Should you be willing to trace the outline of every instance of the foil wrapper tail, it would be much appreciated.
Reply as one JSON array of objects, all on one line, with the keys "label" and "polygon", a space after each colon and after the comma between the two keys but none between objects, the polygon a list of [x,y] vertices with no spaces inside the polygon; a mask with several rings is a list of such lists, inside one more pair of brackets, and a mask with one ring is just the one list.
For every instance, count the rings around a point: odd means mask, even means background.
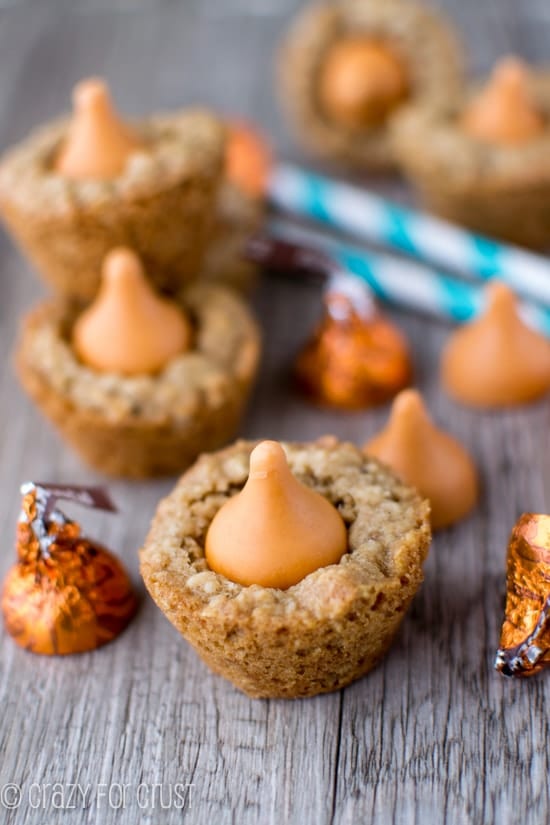
[{"label": "foil wrapper tail", "polygon": [[505,676],[527,677],[534,675],[550,665],[550,515],[525,513],[521,516],[513,529],[508,546],[506,607],[499,648],[496,655],[495,668]]}]

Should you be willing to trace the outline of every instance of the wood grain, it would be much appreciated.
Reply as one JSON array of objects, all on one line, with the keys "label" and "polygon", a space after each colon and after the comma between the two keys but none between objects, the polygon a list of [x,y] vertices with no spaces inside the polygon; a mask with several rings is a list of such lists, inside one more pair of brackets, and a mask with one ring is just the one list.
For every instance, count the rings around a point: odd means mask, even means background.
[{"label": "wood grain", "polygon": [[[387,660],[373,674],[340,693],[298,702],[250,701],[208,671],[146,596],[137,620],[117,642],[96,653],[63,660],[39,659],[21,651],[0,631],[0,790],[11,781],[24,788],[20,809],[10,812],[0,806],[1,823],[199,823],[327,825],[331,823],[523,823],[537,825],[550,819],[548,754],[550,693],[547,677],[520,684],[503,680],[491,670],[503,607],[506,536],[522,510],[549,510],[550,407],[546,402],[518,412],[480,415],[454,406],[437,388],[437,360],[447,329],[415,317],[398,317],[413,342],[418,380],[438,420],[470,446],[483,473],[484,491],[478,512],[469,521],[436,537],[426,569],[426,581]],[[135,113],[198,101],[257,119],[273,136],[280,154],[296,156],[273,100],[271,58],[285,21],[299,0],[230,0],[226,3],[79,0],[71,7],[11,0],[0,13],[0,143],[5,147],[38,122],[64,109],[72,83],[86,74],[100,72],[108,76],[124,109]],[[97,480],[61,443],[20,392],[13,377],[10,356],[20,314],[37,300],[41,287],[3,234],[0,244],[0,525],[3,543],[0,575],[12,564],[19,482],[30,477],[83,483]],[[249,437],[312,438],[329,431],[361,443],[381,425],[387,410],[343,416],[312,410],[288,389],[287,365],[320,310],[317,289],[266,279],[255,302],[266,333],[262,373],[242,433]],[[546,0],[448,1],[444,4],[470,42],[473,68],[485,69],[498,53],[513,50],[547,60],[550,14]],[[122,512],[119,517],[81,515],[103,541],[121,554],[138,582],[136,553],[157,503],[173,481],[140,484],[114,482],[110,489]],[[68,803],[68,784],[91,785],[84,809],[78,795],[75,810],[57,810],[54,801]],[[178,809],[174,784],[192,785],[183,811]],[[65,798],[52,797],[56,781],[64,787]],[[129,785],[123,800],[118,786]]]}]

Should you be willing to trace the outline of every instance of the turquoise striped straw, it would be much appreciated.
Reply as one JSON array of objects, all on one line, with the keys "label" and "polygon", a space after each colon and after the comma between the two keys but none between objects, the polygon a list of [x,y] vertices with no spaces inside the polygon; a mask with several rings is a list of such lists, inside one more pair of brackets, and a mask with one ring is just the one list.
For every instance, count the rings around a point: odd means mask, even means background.
[{"label": "turquoise striped straw", "polygon": [[[410,309],[445,320],[460,323],[470,321],[482,311],[485,305],[485,286],[465,282],[411,261],[384,254],[378,253],[335,240],[317,232],[278,220],[270,220],[267,229],[270,236],[302,245],[306,248],[324,251],[334,264],[336,270],[362,280],[381,301],[401,308]],[[522,302],[519,310],[524,321],[550,338],[550,310],[528,302]]]},{"label": "turquoise striped straw", "polygon": [[495,278],[506,283],[519,294],[550,307],[550,263],[541,256],[476,235],[438,218],[389,203],[380,197],[352,185],[334,181],[291,165],[282,164],[275,167],[269,183],[268,196],[270,203],[279,210],[354,234],[362,240],[394,248],[415,258],[485,281]]}]

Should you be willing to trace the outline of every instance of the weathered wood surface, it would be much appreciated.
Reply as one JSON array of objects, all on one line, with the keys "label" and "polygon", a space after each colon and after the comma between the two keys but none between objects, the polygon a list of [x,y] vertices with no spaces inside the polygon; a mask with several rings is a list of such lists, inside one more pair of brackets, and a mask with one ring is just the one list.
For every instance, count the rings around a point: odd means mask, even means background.
[{"label": "weathered wood surface", "polygon": [[[1,823],[180,823],[376,823],[544,823],[550,819],[548,754],[550,686],[545,676],[520,685],[502,679],[491,670],[503,607],[505,546],[511,525],[522,510],[549,510],[550,409],[547,402],[519,412],[479,415],[456,407],[438,391],[435,366],[446,329],[415,318],[399,318],[414,343],[418,379],[438,419],[470,445],[482,470],[485,492],[475,517],[435,539],[426,570],[426,580],[393,650],[377,672],[338,694],[300,702],[251,701],[208,672],[147,597],[132,627],[115,643],[94,654],[63,660],[40,659],[21,651],[0,631],[0,791],[10,782],[22,787],[21,807],[10,813],[0,801]],[[108,75],[125,110],[137,112],[198,101],[258,119],[273,135],[280,153],[294,153],[273,101],[270,62],[274,46],[297,0],[235,0],[185,3],[120,0],[116,3],[80,1],[73,4],[2,2],[0,14],[0,143],[7,146],[33,125],[64,108],[72,83],[89,72]],[[3,539],[2,576],[12,561],[19,482],[29,477],[88,483],[94,478],[61,443],[20,392],[13,377],[9,354],[21,312],[36,301],[40,287],[3,234],[0,239],[0,526]],[[286,366],[319,310],[317,290],[266,280],[256,304],[266,332],[262,375],[242,433],[246,435],[309,439],[328,431],[361,442],[381,424],[386,411],[343,416],[313,411],[287,390]],[[545,1],[448,2],[473,48],[472,67],[485,68],[498,53],[514,50],[541,60],[549,58],[550,8]],[[122,555],[138,582],[136,552],[157,502],[173,482],[137,484],[114,482],[111,489],[123,515],[93,517],[94,532]],[[193,785],[183,812],[175,783]],[[73,782],[89,788],[84,811],[80,794],[69,795]]]}]

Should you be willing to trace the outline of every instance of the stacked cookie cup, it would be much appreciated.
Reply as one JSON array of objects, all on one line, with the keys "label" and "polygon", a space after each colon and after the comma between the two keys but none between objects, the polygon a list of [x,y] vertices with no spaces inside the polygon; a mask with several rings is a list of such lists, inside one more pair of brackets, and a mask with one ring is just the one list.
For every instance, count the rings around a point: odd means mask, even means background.
[{"label": "stacked cookie cup", "polygon": [[[16,353],[17,371],[23,387],[39,408],[87,463],[101,471],[130,478],[180,472],[201,452],[221,446],[235,434],[257,370],[260,350],[259,330],[242,298],[223,282],[231,282],[231,262],[222,250],[232,243],[235,268],[240,264],[232,233],[233,206],[226,206],[229,184],[225,181],[226,127],[216,116],[200,109],[150,117],[138,123],[115,122],[112,110],[107,125],[116,138],[130,136],[132,143],[119,169],[89,174],[63,166],[62,160],[76,140],[85,146],[90,126],[85,117],[63,118],[36,131],[5,154],[0,163],[0,209],[5,225],[42,280],[53,290],[53,296],[25,316]],[[72,336],[79,318],[99,299],[105,287],[101,273],[108,255],[117,247],[132,253],[142,269],[152,294],[185,314],[190,327],[190,344],[151,371],[98,368],[81,358]],[[247,220],[254,226],[261,211],[252,209],[238,221],[240,234]],[[121,326],[116,322],[104,332],[108,350],[111,334],[114,348]],[[215,260],[224,260],[226,271],[216,273]],[[142,337],[154,335],[144,322]],[[236,195],[233,200],[241,208],[243,199]],[[90,81],[96,94],[99,82]]]}]

